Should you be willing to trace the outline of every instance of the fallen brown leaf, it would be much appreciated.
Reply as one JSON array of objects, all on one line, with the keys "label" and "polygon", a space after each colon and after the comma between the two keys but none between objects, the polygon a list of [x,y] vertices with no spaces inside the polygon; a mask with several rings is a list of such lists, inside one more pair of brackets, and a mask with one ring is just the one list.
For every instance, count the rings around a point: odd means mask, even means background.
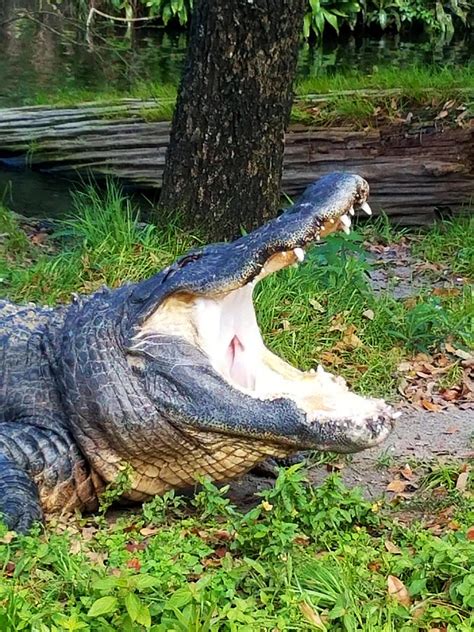
[{"label": "fallen brown leaf", "polygon": [[412,617],[415,621],[423,616],[427,608],[427,604],[420,603],[420,605],[416,605],[416,606],[412,611]]},{"label": "fallen brown leaf", "polygon": [[325,363],[329,365],[338,366],[343,363],[343,359],[339,356],[334,353],[327,351],[326,351],[321,354],[321,360]]},{"label": "fallen brown leaf", "polygon": [[457,479],[456,484],[456,489],[459,491],[463,492],[466,490],[469,478],[469,468],[466,467],[466,469],[460,473]]},{"label": "fallen brown leaf", "polygon": [[466,539],[470,541],[474,541],[474,525],[467,529],[466,535]]},{"label": "fallen brown leaf", "polygon": [[390,574],[387,579],[388,594],[393,598],[399,603],[407,607],[411,605],[411,599],[409,595],[408,591],[403,582],[398,578]]},{"label": "fallen brown leaf", "polygon": [[138,572],[141,568],[141,563],[139,559],[137,558],[133,558],[127,561],[127,567],[135,570]]},{"label": "fallen brown leaf", "polygon": [[421,399],[421,404],[424,409],[430,412],[438,412],[442,410],[443,408],[439,405],[432,402],[426,399]]},{"label": "fallen brown leaf", "polygon": [[129,541],[125,546],[126,550],[130,552],[133,552],[145,550],[148,544],[144,541],[139,542],[135,541]]},{"label": "fallen brown leaf", "polygon": [[385,547],[389,553],[396,554],[401,554],[402,552],[400,548],[392,542],[390,540],[386,540],[384,543]]},{"label": "fallen brown leaf", "polygon": [[310,543],[310,538],[304,534],[299,534],[293,539],[293,543],[300,546],[306,546]]},{"label": "fallen brown leaf", "polygon": [[389,491],[396,493],[400,493],[404,492],[406,488],[408,483],[399,479],[396,479],[392,481],[387,485],[386,490]]},{"label": "fallen brown leaf", "polygon": [[107,553],[101,552],[97,552],[88,550],[84,552],[85,555],[89,560],[92,564],[100,565],[104,565],[105,560],[109,559]]},{"label": "fallen brown leaf", "polygon": [[308,622],[320,629],[326,630],[326,626],[321,616],[306,602],[304,601],[299,603],[299,607],[301,612]]},{"label": "fallen brown leaf", "polygon": [[457,296],[461,293],[459,288],[434,288],[432,294],[436,296],[446,297],[450,297]]},{"label": "fallen brown leaf", "polygon": [[0,543],[7,544],[11,543],[12,541],[16,536],[17,535],[16,532],[12,531],[7,531],[3,537],[1,538],[0,539]]},{"label": "fallen brown leaf", "polygon": [[97,528],[93,527],[86,527],[81,530],[81,536],[83,540],[88,541],[92,540],[94,536],[97,532]]},{"label": "fallen brown leaf", "polygon": [[414,474],[413,470],[412,469],[409,464],[405,464],[402,468],[399,469],[399,473],[407,480],[411,480],[413,478]]},{"label": "fallen brown leaf", "polygon": [[154,535],[158,533],[159,531],[159,529],[155,527],[142,527],[144,528],[140,529],[140,534],[146,537]]},{"label": "fallen brown leaf", "polygon": [[451,402],[457,400],[460,396],[461,395],[460,391],[459,391],[455,389],[445,389],[440,392],[440,396],[447,401]]},{"label": "fallen brown leaf", "polygon": [[309,303],[316,311],[320,313],[324,313],[326,311],[323,305],[313,298],[311,298],[310,300],[309,298]]},{"label": "fallen brown leaf", "polygon": [[471,354],[461,349],[457,349],[454,351],[454,355],[464,360],[470,360],[474,358],[474,356]]}]

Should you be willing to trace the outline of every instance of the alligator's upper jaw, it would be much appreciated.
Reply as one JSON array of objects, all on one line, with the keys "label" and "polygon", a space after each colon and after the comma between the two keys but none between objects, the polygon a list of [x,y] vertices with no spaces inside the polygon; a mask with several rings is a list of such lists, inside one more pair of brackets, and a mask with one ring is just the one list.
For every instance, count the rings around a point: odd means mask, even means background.
[{"label": "alligator's upper jaw", "polygon": [[244,286],[253,280],[302,259],[306,246],[337,230],[349,231],[352,217],[358,208],[370,214],[370,208],[367,203],[369,187],[366,181],[358,175],[343,173],[333,173],[323,177],[307,188],[296,204],[261,227],[231,243],[213,244],[194,251],[184,256],[158,275],[138,285],[132,298],[138,305],[135,321],[139,326],[147,319],[165,297],[181,292],[204,296],[218,296]]}]

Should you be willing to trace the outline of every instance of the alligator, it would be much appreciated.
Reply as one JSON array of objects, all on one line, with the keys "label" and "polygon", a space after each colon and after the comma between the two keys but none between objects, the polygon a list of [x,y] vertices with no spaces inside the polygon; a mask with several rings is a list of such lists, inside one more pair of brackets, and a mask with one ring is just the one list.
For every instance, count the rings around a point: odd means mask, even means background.
[{"label": "alligator", "polygon": [[306,449],[352,453],[376,445],[388,437],[398,413],[382,400],[360,396],[350,391],[344,380],[319,367],[303,373],[266,349],[258,326],[252,298],[255,286],[263,277],[304,260],[305,249],[335,230],[349,231],[355,208],[370,212],[367,181],[357,175],[333,172],[309,186],[296,204],[254,231],[228,243],[219,243],[195,249],[147,280],[113,289],[104,288],[89,296],[75,296],[69,305],[51,308],[0,301],[0,511],[8,527],[22,532],[51,513],[96,509],[101,492],[126,466],[130,483],[122,498],[128,501],[143,501],[171,489],[192,489],[202,475],[219,482],[236,478],[267,458],[283,458]]}]

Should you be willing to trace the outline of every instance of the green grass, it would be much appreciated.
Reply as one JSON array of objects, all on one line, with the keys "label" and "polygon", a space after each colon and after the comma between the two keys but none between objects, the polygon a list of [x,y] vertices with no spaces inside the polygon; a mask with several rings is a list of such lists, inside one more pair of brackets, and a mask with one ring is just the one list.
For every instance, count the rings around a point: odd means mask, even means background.
[{"label": "green grass", "polygon": [[[454,100],[456,105],[465,104],[471,111],[474,93],[474,64],[469,64],[463,67],[448,67],[432,68],[420,66],[414,66],[402,69],[398,68],[383,67],[369,74],[360,72],[330,74],[324,73],[301,82],[296,87],[296,93],[302,99],[293,106],[292,121],[308,124],[339,124],[351,122],[364,126],[374,124],[380,119],[396,120],[407,114],[427,107],[429,111],[422,114],[426,117],[435,117],[447,101]],[[306,99],[307,95],[326,98],[324,102],[315,102],[312,106],[310,100]],[[397,91],[392,94],[377,94],[377,91]],[[452,110],[452,117],[460,113]]]},{"label": "green grass", "polygon": [[6,265],[6,259],[0,260],[0,265],[8,295],[18,302],[31,300],[51,304],[68,301],[73,292],[92,292],[104,284],[114,288],[126,281],[140,280],[155,273],[198,242],[197,238],[181,230],[177,222],[167,221],[160,227],[138,223],[138,215],[131,203],[114,184],[109,183],[103,198],[93,186],[74,195],[74,216],[62,222],[56,236],[60,247],[59,251],[53,256],[39,254],[32,265]]},{"label": "green grass", "polygon": [[434,228],[425,234],[421,233],[421,239],[414,245],[414,253],[420,258],[433,263],[448,267],[454,272],[474,280],[474,216],[471,214],[454,219],[456,220],[439,222]]},{"label": "green grass", "polygon": [[[172,493],[154,499],[135,514],[125,514],[108,524],[88,519],[63,521],[42,533],[19,537],[0,531],[0,628],[6,631],[106,630],[199,631],[302,630],[412,632],[440,627],[451,632],[468,632],[474,623],[474,549],[466,534],[474,519],[474,503],[457,491],[449,491],[452,510],[452,522],[440,536],[430,532],[423,523],[406,524],[398,521],[389,505],[364,501],[358,491],[346,489],[335,474],[318,488],[307,486],[298,465],[281,471],[274,488],[263,492],[255,508],[243,512],[230,504],[224,488],[219,490],[207,480],[190,503]],[[388,592],[388,577],[397,578],[406,590],[405,605]]]},{"label": "green grass", "polygon": [[455,91],[474,91],[474,64],[470,63],[462,67],[441,67],[437,68],[416,65],[404,68],[390,67],[390,66],[378,68],[371,73],[364,73],[360,71],[333,74],[323,73],[298,83],[296,93],[303,97],[308,94],[321,95],[337,92],[360,90],[384,90],[399,89],[402,95],[414,100],[424,100],[426,93],[449,96]]},{"label": "green grass", "polygon": [[[399,68],[383,67],[369,74],[358,71],[336,74],[322,73],[317,76],[298,83],[295,90],[301,101],[294,105],[292,115],[293,122],[324,124],[348,122],[358,122],[362,125],[371,124],[381,115],[395,118],[414,107],[430,106],[435,109],[452,99],[468,104],[473,102],[474,84],[474,63],[461,67],[447,67],[433,68],[418,66]],[[171,120],[175,105],[177,90],[176,86],[140,82],[125,91],[111,90],[73,90],[37,94],[33,103],[40,105],[46,104],[70,106],[92,101],[113,104],[122,98],[132,98],[156,101],[156,106],[144,107],[140,114],[146,121],[162,121]],[[305,98],[306,94],[327,97],[327,101],[314,108]],[[364,93],[373,90],[398,90],[397,96],[377,96]],[[114,118],[122,115],[111,112],[106,118]],[[365,94],[356,95],[353,91],[360,91]],[[352,94],[339,94],[347,91]]]}]

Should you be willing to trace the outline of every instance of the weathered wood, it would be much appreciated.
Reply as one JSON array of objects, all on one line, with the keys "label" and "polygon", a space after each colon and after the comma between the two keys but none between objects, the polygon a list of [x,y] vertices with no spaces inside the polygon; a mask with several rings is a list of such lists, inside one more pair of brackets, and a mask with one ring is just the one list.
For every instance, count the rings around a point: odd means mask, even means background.
[{"label": "weathered wood", "polygon": [[[326,128],[292,126],[286,137],[283,179],[283,192],[293,196],[301,192],[306,185],[321,175],[334,170],[347,170],[357,172],[367,178],[371,185],[371,205],[377,213],[382,209],[390,216],[404,225],[428,223],[433,218],[435,209],[449,208],[455,213],[471,202],[474,195],[474,126],[465,120],[463,128],[451,128],[439,121],[426,125],[400,123],[367,130],[355,130],[348,127]],[[82,104],[76,107],[51,108],[40,106],[0,110],[0,162],[24,162],[34,169],[65,175],[92,173],[96,177],[112,175],[143,188],[160,188],[169,136],[169,122],[146,122],[158,105],[154,100],[144,101],[127,99],[111,104]]]}]

